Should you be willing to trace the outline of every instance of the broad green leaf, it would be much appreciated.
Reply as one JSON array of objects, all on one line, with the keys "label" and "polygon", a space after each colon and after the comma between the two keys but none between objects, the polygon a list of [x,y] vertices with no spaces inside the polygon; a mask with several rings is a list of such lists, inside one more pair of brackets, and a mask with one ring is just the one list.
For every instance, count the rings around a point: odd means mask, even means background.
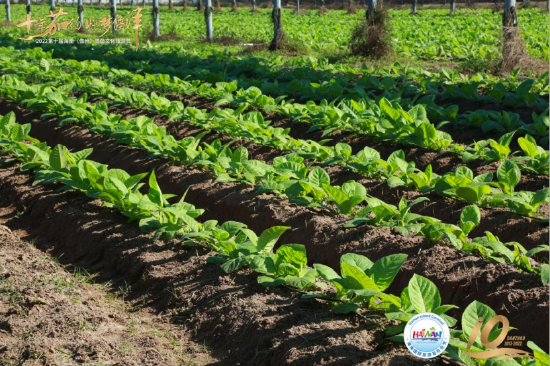
[{"label": "broad green leaf", "polygon": [[521,173],[519,167],[513,162],[509,160],[504,160],[497,170],[497,177],[499,182],[503,182],[507,184],[512,187],[514,187],[518,184],[521,179]]},{"label": "broad green leaf", "polygon": [[483,186],[461,187],[457,188],[456,193],[459,197],[467,201],[467,202],[475,204],[478,203],[483,196],[491,193],[491,188],[487,185],[481,185]]},{"label": "broad green leaf", "polygon": [[[492,318],[497,314],[488,306],[478,301],[474,301],[465,309],[462,318],[462,327],[464,336],[466,340],[468,340],[476,323],[481,316],[483,319],[483,324],[485,324]],[[477,335],[476,341],[479,342],[480,340],[481,332]]]},{"label": "broad green leaf", "polygon": [[361,270],[354,266],[344,262],[341,263],[342,276],[347,280],[349,284],[351,289],[365,289],[378,291],[380,290],[377,286],[375,282]]},{"label": "broad green leaf", "polygon": [[427,312],[431,312],[441,305],[441,300],[439,291],[434,283],[426,278],[416,274],[415,273],[409,282],[409,294],[411,302],[414,308],[418,313]]},{"label": "broad green leaf", "polygon": [[334,313],[341,314],[345,314],[353,312],[355,312],[361,308],[356,304],[350,303],[343,303],[335,306],[332,310]]},{"label": "broad green leaf", "polygon": [[306,253],[305,246],[300,244],[285,244],[280,247],[276,252],[276,257],[275,261],[277,267],[284,263],[290,264],[299,269],[307,267],[307,258]]},{"label": "broad green leaf", "polygon": [[48,73],[50,69],[50,65],[48,61],[47,60],[42,58],[40,61],[40,66],[43,68],[46,73]]},{"label": "broad green leaf", "polygon": [[164,201],[163,197],[162,192],[159,187],[157,182],[156,177],[154,170],[153,170],[150,175],[149,180],[149,192],[148,194],[153,202],[159,206],[163,206]]},{"label": "broad green leaf", "polygon": [[323,184],[322,186],[324,190],[330,198],[332,198],[338,205],[342,205],[347,199],[348,201],[348,196],[343,193],[341,189],[334,187],[331,186],[327,184]]},{"label": "broad green leaf", "polygon": [[290,229],[290,227],[284,226],[274,226],[262,232],[257,242],[257,246],[258,252],[265,251],[271,251],[275,245],[275,244],[279,238],[286,230]]},{"label": "broad green leaf", "polygon": [[464,208],[461,213],[460,218],[460,226],[466,235],[468,235],[472,229],[478,225],[481,220],[481,213],[479,209],[476,205],[469,205]]},{"label": "broad green leaf", "polygon": [[403,264],[407,258],[407,254],[394,254],[382,258],[376,262],[372,266],[367,273],[374,281],[379,289],[383,291],[388,288],[395,277],[401,268]]},{"label": "broad green leaf", "polygon": [[233,236],[237,234],[242,228],[246,227],[246,225],[242,223],[233,221],[228,221],[226,222],[219,227],[224,230],[230,234],[230,236]]},{"label": "broad green leaf", "polygon": [[311,172],[308,177],[308,181],[312,184],[318,187],[322,187],[324,183],[325,184],[330,184],[330,178],[327,172],[323,169],[319,167],[315,167]]},{"label": "broad green leaf", "polygon": [[276,279],[272,277],[268,276],[259,276],[257,280],[260,285],[267,287],[276,287],[281,285],[284,283],[284,279],[280,278]]},{"label": "broad green leaf", "polygon": [[519,139],[518,137],[518,142],[521,148],[527,155],[534,158],[535,157],[540,154],[539,153],[535,144],[534,144],[525,138],[524,137],[520,137]]},{"label": "broad green leaf", "polygon": [[266,173],[268,169],[267,164],[257,160],[248,160],[242,163],[244,168],[255,176],[261,177],[265,176]]},{"label": "broad green leaf", "polygon": [[345,263],[347,263],[356,267],[360,269],[365,273],[373,266],[373,262],[368,259],[367,257],[360,255],[352,253],[347,253],[343,255],[342,255],[340,259],[340,264]]},{"label": "broad green leaf", "polygon": [[50,156],[49,163],[53,170],[60,170],[67,167],[67,160],[66,155],[65,153],[66,149],[64,146],[60,145],[56,145],[52,150]]},{"label": "broad green leaf", "polygon": [[317,271],[321,277],[327,281],[330,281],[336,278],[341,278],[331,267],[321,264],[316,263],[312,265]]},{"label": "broad green leaf", "polygon": [[533,342],[528,340],[527,345],[533,352],[534,358],[535,356],[536,366],[548,366],[550,361],[549,359],[549,355],[545,352]]},{"label": "broad green leaf", "polygon": [[396,121],[401,117],[401,114],[398,109],[393,108],[393,107],[390,101],[389,101],[384,97],[380,100],[379,104],[381,111],[387,116],[393,120]]},{"label": "broad green leaf", "polygon": [[226,273],[230,273],[242,267],[247,262],[248,258],[249,257],[243,256],[241,256],[234,259],[232,259],[223,264],[221,267]]},{"label": "broad green leaf", "polygon": [[258,255],[254,256],[251,262],[250,267],[256,271],[260,273],[271,274],[275,274],[276,270],[274,255],[270,253],[265,255]]}]

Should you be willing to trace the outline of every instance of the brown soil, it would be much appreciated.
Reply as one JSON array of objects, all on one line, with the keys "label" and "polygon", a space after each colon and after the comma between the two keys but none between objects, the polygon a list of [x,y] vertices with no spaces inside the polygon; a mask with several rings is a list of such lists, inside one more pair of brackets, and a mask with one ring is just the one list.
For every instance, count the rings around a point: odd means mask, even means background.
[{"label": "brown soil", "polygon": [[[125,298],[127,304],[135,312],[151,311],[180,332],[188,331],[195,342],[203,344],[220,363],[212,364],[253,365],[432,365],[456,364],[444,357],[430,362],[414,360],[403,346],[385,342],[384,328],[392,324],[383,318],[361,320],[332,314],[324,304],[314,301],[300,299],[300,294],[287,292],[283,289],[265,289],[256,284],[256,277],[247,270],[225,276],[216,265],[206,263],[206,258],[212,254],[200,249],[186,249],[177,243],[154,242],[151,237],[140,232],[136,225],[127,224],[122,216],[75,192],[56,193],[51,187],[31,187],[32,175],[17,172],[12,167],[0,169],[0,221],[12,227],[25,238],[36,238],[36,247],[58,258],[64,264],[85,268],[96,275],[98,280],[112,280],[114,286],[125,286],[130,289]],[[134,364],[155,364],[149,361],[141,363],[133,357]],[[152,331],[157,336],[163,332],[155,327]],[[76,346],[69,342],[64,346],[72,350]],[[48,338],[48,346],[59,340]],[[102,318],[104,314],[95,312],[96,317]],[[71,230],[67,230],[67,222],[71,222]],[[66,322],[65,313],[59,316]]]},{"label": "brown soil", "polygon": [[[547,339],[542,344],[547,344],[548,295],[547,287],[539,286],[538,281],[533,275],[519,273],[509,266],[492,264],[482,259],[465,254],[449,248],[434,246],[422,237],[398,235],[391,230],[366,226],[344,231],[341,226],[348,218],[344,216],[320,216],[300,206],[289,205],[284,201],[268,195],[255,196],[251,188],[245,189],[239,184],[217,184],[207,173],[175,167],[160,159],[148,159],[143,151],[119,145],[100,136],[92,135],[76,127],[55,128],[52,122],[40,122],[33,120],[33,130],[36,136],[50,144],[61,143],[78,150],[92,145],[95,150],[92,159],[126,170],[132,174],[155,169],[160,185],[165,192],[180,195],[189,187],[188,201],[202,208],[208,209],[202,219],[232,220],[241,221],[257,232],[275,225],[287,225],[294,228],[282,237],[280,243],[304,243],[307,247],[310,262],[325,263],[337,269],[340,255],[349,252],[361,253],[374,260],[393,253],[407,253],[410,257],[392,287],[392,293],[399,293],[413,273],[424,275],[440,286],[449,290],[442,292],[443,302],[458,305],[463,309],[475,298],[493,307],[497,312],[517,320],[516,324],[533,324],[528,329],[520,329],[530,340]],[[60,199],[44,194],[34,195],[27,186],[31,181],[28,177],[24,187],[18,187],[17,181],[11,181],[12,170],[7,170],[0,179],[0,197],[6,197],[5,204],[13,205],[15,199],[18,211],[39,214],[25,216],[26,227],[36,227],[35,235],[40,238],[49,237],[50,244],[70,240],[66,245],[72,246],[82,242],[89,246],[77,259],[90,260],[91,264],[118,270],[138,282],[144,266],[135,264],[135,253],[124,263],[119,254],[107,254],[105,247],[95,248],[95,241],[110,235],[112,229],[104,229],[102,223],[77,222],[69,213],[59,220],[74,222],[79,231],[75,233],[63,233],[64,227],[58,228],[48,219],[45,211],[51,212],[52,219],[65,215],[64,210],[74,205],[84,205],[81,198],[73,197],[60,204],[54,204]],[[91,236],[93,243],[88,243],[82,236],[90,226],[100,232]],[[31,209],[37,199],[45,207],[40,210]],[[546,320],[534,324],[531,320],[533,312],[538,318]],[[125,230],[123,239],[119,234],[115,240],[131,240]],[[508,296],[512,290],[518,296],[512,297]],[[449,276],[454,270],[461,275]],[[20,115],[19,121],[29,120]],[[140,243],[150,249],[151,244]],[[542,234],[536,240],[545,240]],[[99,220],[97,215],[88,219]],[[94,253],[90,259],[88,251]],[[138,244],[131,241],[127,245]],[[475,288],[476,294],[470,295]],[[177,278],[188,278],[182,275]]]},{"label": "brown soil", "polygon": [[[274,225],[272,221],[275,217],[279,224],[297,227],[319,214],[300,206],[289,205],[287,201],[271,195],[255,195],[252,187],[242,183],[216,184],[214,176],[209,171],[173,166],[174,163],[165,159],[150,159],[144,150],[120,145],[115,141],[93,133],[78,126],[56,127],[55,121],[40,121],[36,119],[39,114],[18,108],[12,104],[0,101],[0,107],[5,110],[14,110],[19,121],[31,121],[32,125],[31,135],[53,146],[61,144],[75,150],[94,148],[91,159],[125,170],[132,174],[155,170],[160,184],[166,192],[180,196],[189,188],[190,194],[186,197],[189,202],[207,210],[203,218],[208,219],[220,219],[219,214],[221,208],[230,213],[235,220],[245,222],[251,217],[257,218],[250,225],[252,229],[262,231]],[[548,242],[548,225],[537,224],[537,220],[517,215],[504,209],[484,210],[482,224],[472,232],[472,236],[482,236],[487,229],[506,242],[517,241],[529,249]],[[397,205],[403,194],[409,201],[423,194],[417,191],[408,191],[401,187],[390,188],[384,180],[373,180],[336,166],[326,168],[334,184],[342,184],[349,180],[354,180],[364,185],[370,195],[378,197],[391,204]],[[437,218],[448,223],[458,224],[461,211],[467,203],[445,198],[433,193],[427,196],[431,201],[414,206],[413,212]],[[249,151],[249,158],[270,161],[275,157],[280,155],[280,151],[241,140],[236,140],[232,147],[245,146]],[[167,125],[168,131],[179,138],[197,134],[203,130],[188,124],[175,123]],[[547,180],[538,179],[529,182],[530,176],[523,176],[518,189],[538,190],[543,188],[548,184]],[[219,139],[224,143],[231,142],[230,138],[216,133],[211,133],[202,139],[210,143],[215,139]],[[116,110],[127,118],[139,116],[139,110],[125,108]],[[288,221],[290,217],[279,212],[279,206],[286,206],[287,212],[291,211],[292,221]],[[215,184],[220,189],[212,189]],[[475,171],[478,175],[484,171]]]},{"label": "brown soil", "polygon": [[0,358],[3,364],[45,365],[50,364],[61,365],[102,363],[122,365],[177,365],[181,362],[197,362],[201,364],[215,361],[201,345],[190,340],[186,331],[146,311],[133,312],[122,300],[115,298],[116,294],[108,294],[101,290],[102,286],[89,284],[89,278],[76,277],[30,243],[21,240],[6,227],[0,225]]}]

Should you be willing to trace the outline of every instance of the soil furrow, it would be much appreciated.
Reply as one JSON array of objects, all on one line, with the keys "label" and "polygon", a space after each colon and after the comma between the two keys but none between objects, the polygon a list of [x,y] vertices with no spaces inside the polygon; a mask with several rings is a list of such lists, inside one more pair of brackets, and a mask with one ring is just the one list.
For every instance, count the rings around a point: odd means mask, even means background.
[{"label": "soil furrow", "polygon": [[[118,144],[115,140],[96,134],[78,126],[57,127],[54,121],[41,121],[37,119],[40,114],[21,109],[10,103],[0,101],[0,108],[14,111],[19,121],[32,122],[31,135],[53,146],[61,144],[75,150],[94,148],[91,158],[110,166],[126,170],[131,174],[138,174],[145,170],[155,170],[160,183],[166,192],[180,196],[184,194],[189,186],[190,192],[186,199],[198,207],[207,209],[205,216],[209,219],[217,219],[216,214],[220,206],[237,213],[243,223],[249,215],[260,216],[250,226],[255,230],[264,230],[269,227],[269,216],[264,217],[260,211],[274,202],[281,204],[288,201],[271,195],[255,195],[252,187],[239,183],[215,184],[215,178],[209,171],[173,166],[173,162],[163,159],[150,159],[144,150]],[[517,241],[528,249],[548,243],[548,226],[535,219],[517,215],[505,209],[482,210],[482,223],[472,231],[471,237],[482,236],[488,230],[505,242]],[[334,184],[342,184],[349,180],[354,180],[364,185],[370,195],[380,198],[388,203],[397,205],[402,196],[413,199],[423,194],[419,192],[407,190],[400,187],[389,188],[385,180],[373,180],[336,166],[326,168]],[[429,200],[413,207],[412,212],[437,218],[444,222],[458,224],[461,211],[468,203],[442,197],[434,193],[428,195]],[[238,139],[233,147],[244,145],[249,149],[249,158],[268,161],[281,151],[257,145]],[[292,226],[301,225],[316,214],[312,211],[300,206],[291,205],[287,208],[294,213],[295,218]],[[528,176],[524,176],[518,188],[530,190],[541,189],[541,181],[530,181]],[[232,140],[213,132],[204,138],[207,143],[219,137],[225,144]],[[185,124],[183,133],[187,136],[198,133],[202,130]],[[139,111],[131,109],[123,109],[125,117],[137,116]],[[282,216],[277,222],[283,223],[289,218]],[[545,205],[544,212],[549,212]],[[205,202],[212,202],[211,206]]]},{"label": "soil furrow", "polygon": [[[152,240],[152,235],[141,233],[136,225],[126,223],[124,217],[75,192],[58,193],[51,187],[31,186],[32,174],[14,172],[13,167],[0,168],[0,206],[3,212],[0,221],[31,238],[36,238],[35,245],[42,250],[60,258],[61,263],[86,269],[97,275],[97,281],[113,281],[113,286],[126,287],[125,301],[136,311],[150,311],[181,332],[187,331],[195,342],[203,343],[219,361],[207,364],[218,365],[379,365],[457,365],[446,357],[429,362],[412,358],[404,346],[385,341],[384,329],[393,323],[380,316],[364,321],[331,313],[327,305],[314,301],[300,299],[299,293],[290,293],[283,289],[266,289],[257,284],[255,275],[249,269],[225,276],[218,266],[205,262],[210,253],[198,248],[187,249],[174,242],[165,243]],[[12,209],[25,211],[22,216],[8,212]]]},{"label": "soil furrow", "polygon": [[[187,201],[207,210],[201,219],[215,219],[221,221],[234,220],[246,223],[249,227],[258,232],[275,225],[287,225],[293,228],[282,236],[280,243],[301,243],[306,245],[310,262],[325,263],[337,269],[340,255],[351,252],[365,255],[373,260],[395,253],[407,253],[409,258],[389,291],[398,294],[414,272],[428,277],[440,287],[446,289],[442,293],[443,302],[458,305],[463,309],[476,298],[513,319],[531,319],[534,313],[542,319],[548,319],[548,299],[547,288],[539,285],[538,279],[534,275],[520,273],[509,266],[489,263],[485,260],[443,246],[435,246],[420,236],[403,236],[389,229],[365,226],[354,229],[343,230],[342,225],[348,218],[344,216],[320,216],[303,207],[290,205],[285,201],[268,195],[254,195],[251,187],[244,190],[242,184],[229,183],[217,184],[209,174],[202,171],[174,167],[167,161],[159,159],[148,159],[144,151],[119,145],[98,135],[94,135],[75,126],[56,128],[52,122],[41,122],[33,121],[33,129],[37,136],[51,144],[62,143],[70,148],[81,149],[90,146],[95,148],[93,159],[127,171],[132,174],[155,169],[159,183],[166,193],[182,194],[188,189]],[[545,337],[544,322],[540,322],[542,328],[534,327],[521,331],[538,339]],[[16,192],[3,192],[10,198]]]}]

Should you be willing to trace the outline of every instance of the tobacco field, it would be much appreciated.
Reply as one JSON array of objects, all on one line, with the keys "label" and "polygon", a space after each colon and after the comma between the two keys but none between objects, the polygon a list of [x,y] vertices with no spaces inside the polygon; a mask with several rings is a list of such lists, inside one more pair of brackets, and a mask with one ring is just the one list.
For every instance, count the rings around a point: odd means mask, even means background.
[{"label": "tobacco field", "polygon": [[[214,43],[205,42],[204,14],[191,7],[160,8],[161,39],[154,39],[150,3],[143,11],[139,50],[132,45],[25,41],[26,29],[14,26],[26,18],[25,4],[11,4],[11,23],[0,29],[0,365],[433,365],[540,366],[549,364],[549,14],[545,9],[519,6],[518,25],[531,63],[500,73],[487,67],[502,54],[502,13],[486,9],[420,8],[417,16],[406,6],[389,9],[391,57],[375,60],[347,56],[351,32],[364,20],[365,10],[359,6],[356,14],[333,9],[319,15],[315,9],[282,9],[288,51],[267,51],[273,32],[270,5],[214,12]],[[451,329],[451,342],[442,356],[427,360],[415,358],[403,344],[403,327],[414,315],[426,312],[439,314]],[[471,356],[491,349],[479,336],[469,339],[480,317],[486,322],[498,314],[510,320],[509,339],[523,340],[513,347],[530,353],[532,357],[497,360]],[[100,33],[58,32],[48,38],[98,40]],[[109,8],[84,4],[85,18],[108,17]],[[49,4],[32,4],[33,19],[49,14]],[[135,37],[133,28],[102,38]],[[491,331],[489,341],[506,332],[499,323]],[[64,10],[76,17],[76,5],[58,3]],[[118,13],[132,12],[129,4],[121,5]]]}]

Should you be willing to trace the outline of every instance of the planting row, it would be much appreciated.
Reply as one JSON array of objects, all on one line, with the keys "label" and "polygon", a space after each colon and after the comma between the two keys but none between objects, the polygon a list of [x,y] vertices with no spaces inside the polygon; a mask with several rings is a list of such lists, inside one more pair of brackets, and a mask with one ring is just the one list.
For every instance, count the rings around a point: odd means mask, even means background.
[{"label": "planting row", "polygon": [[[234,81],[241,88],[258,87],[267,95],[279,96],[284,95],[299,100],[313,100],[320,101],[324,99],[331,101],[344,97],[350,99],[363,98],[375,91],[409,95],[426,94],[435,96],[442,101],[449,99],[459,99],[474,100],[483,103],[498,104],[502,103],[512,107],[531,107],[536,104],[549,104],[543,98],[537,101],[537,94],[543,97],[548,94],[548,77],[547,73],[536,80],[522,80],[518,77],[519,69],[515,71],[506,79],[482,73],[469,76],[448,69],[432,72],[408,66],[402,66],[397,63],[388,67],[365,67],[357,68],[344,65],[333,65],[323,59],[318,60],[310,56],[288,59],[276,57],[267,60],[248,57],[244,58],[233,57],[228,53],[213,53],[203,58],[181,49],[161,52],[144,50],[137,52],[130,49],[112,49],[106,54],[107,47],[96,45],[94,49],[82,47],[73,48],[53,44],[39,46],[44,49],[52,50],[58,58],[85,60],[100,60],[111,66],[142,74],[146,73],[157,74],[162,73],[193,80],[198,80],[212,83]],[[9,40],[10,43],[24,44]]]},{"label": "planting row", "polygon": [[[144,116],[123,121],[120,115],[107,115],[107,103],[81,105],[78,117],[71,114],[74,109],[64,106],[62,110],[68,110],[69,116],[62,114],[61,123],[82,123],[93,131],[113,138],[119,142],[144,149],[154,156],[162,156],[188,166],[196,166],[209,169],[218,177],[218,181],[239,181],[254,185],[257,193],[271,192],[285,197],[291,202],[328,212],[347,215],[354,218],[344,226],[351,227],[364,223],[377,226],[398,228],[402,233],[419,233],[436,242],[446,237],[456,248],[467,251],[477,251],[492,261],[509,263],[522,270],[539,274],[546,281],[547,264],[534,268],[528,259],[547,247],[538,247],[528,251],[517,243],[506,243],[515,250],[510,250],[493,235],[489,233],[470,242],[468,235],[472,229],[480,223],[481,215],[478,206],[469,206],[463,212],[460,227],[443,223],[432,217],[410,213],[411,206],[429,199],[421,197],[408,204],[404,196],[396,207],[368,194],[364,186],[351,180],[341,186],[332,185],[329,174],[319,166],[310,171],[310,167],[304,164],[304,159],[296,154],[274,158],[273,166],[259,160],[248,159],[248,150],[242,146],[234,150],[217,140],[210,144],[199,142],[205,133],[178,140],[167,134],[165,128],[156,126],[151,119]],[[501,181],[510,176],[518,177],[519,171],[510,161],[501,165],[498,171]],[[402,152],[397,152],[384,164],[407,171]],[[534,202],[536,209],[548,198],[548,188],[531,195],[530,203]],[[38,110],[48,111],[47,116],[56,116],[39,99],[33,98],[22,103],[31,107],[39,105]],[[471,176],[471,171],[459,168],[460,175]],[[520,192],[522,196],[529,197],[529,193]]]},{"label": "planting row", "polygon": [[[500,144],[493,140],[480,141],[465,149],[458,145],[451,145],[450,135],[437,130],[427,122],[426,113],[422,108],[416,108],[407,113],[393,106],[387,100],[382,99],[379,106],[374,106],[380,115],[372,121],[375,125],[363,123],[364,127],[376,138],[381,139],[391,138],[395,140],[401,139],[401,143],[437,148],[452,146],[454,150],[463,151],[464,160],[473,161],[480,159],[490,161],[508,157],[511,152],[505,138],[500,139]],[[154,76],[148,75],[144,78],[133,75],[125,71],[112,69],[109,73],[109,79],[162,91],[183,94],[216,95],[215,99],[222,101],[228,97],[226,92],[210,88],[206,85],[190,84],[177,79],[172,83],[169,77],[161,75]],[[327,128],[325,133],[338,129],[343,120],[348,120],[346,129],[352,131],[356,129],[354,116],[358,108],[365,112],[367,107],[359,107],[357,103],[353,103],[342,111],[324,108],[314,113],[318,122],[311,130],[323,127]],[[44,69],[49,70],[50,64],[46,60],[35,58],[32,64],[22,65],[18,63],[17,68],[9,66],[11,58],[7,58],[8,62],[4,64],[4,68],[21,74],[30,79],[52,80],[51,76],[44,76]],[[245,103],[270,112],[277,110],[277,106],[259,92],[251,98],[237,99],[234,104],[241,108]],[[154,99],[153,111],[172,116],[183,109],[182,105],[151,94]],[[525,167],[526,171],[544,173],[547,165],[544,163],[545,155],[532,149],[524,150],[526,155],[524,160],[535,160],[532,167]],[[536,117],[537,122],[528,126],[523,126],[515,133],[522,134],[529,132],[535,135],[547,133],[548,118],[542,114]],[[147,104],[151,107],[151,102],[146,103],[148,97],[141,94],[132,95],[133,91],[125,89],[116,93],[116,100],[140,105]],[[63,67],[74,64],[89,71],[83,73],[104,74],[109,70],[97,63],[86,64],[73,61],[64,63]],[[90,92],[101,95],[109,94],[105,89],[107,85],[99,83],[90,88]],[[57,68],[56,72],[61,74],[65,83],[76,80]],[[425,119],[411,123],[411,119],[419,114]],[[390,122],[398,126],[387,127]],[[507,127],[520,127],[510,123]],[[296,113],[295,104],[290,108]],[[442,143],[435,140],[444,137]],[[38,67],[39,62],[43,67]],[[484,120],[483,114],[480,118]]]},{"label": "planting row", "polygon": [[[306,298],[314,297],[333,303],[333,311],[342,313],[355,312],[363,309],[372,312],[383,312],[387,318],[400,321],[397,333],[401,332],[406,322],[415,314],[428,311],[440,314],[452,328],[457,321],[445,313],[455,306],[441,304],[439,292],[433,283],[424,277],[414,275],[399,297],[385,293],[405,260],[407,255],[394,254],[383,258],[373,263],[366,257],[354,254],[346,254],[340,259],[341,275],[329,267],[317,264],[307,268],[307,258],[304,245],[286,244],[273,251],[277,240],[288,227],[273,227],[265,231],[259,236],[238,222],[227,222],[221,225],[212,220],[202,223],[196,220],[203,211],[185,202],[183,196],[177,204],[168,203],[169,195],[163,194],[152,172],[147,186],[140,182],[147,174],[130,175],[119,169],[110,169],[106,166],[86,159],[91,152],[90,148],[73,154],[60,144],[53,149],[29,136],[30,126],[17,124],[11,113],[0,120],[0,150],[6,157],[2,162],[22,161],[21,170],[34,170],[36,183],[62,183],[61,190],[73,189],[82,192],[91,198],[102,200],[105,206],[118,210],[132,221],[138,221],[142,231],[155,231],[155,236],[166,239],[180,237],[186,245],[205,245],[219,254],[209,258],[209,262],[220,263],[224,272],[232,272],[244,266],[248,266],[258,273],[258,283],[265,286],[286,286],[307,291]],[[471,364],[475,361],[463,352],[482,352],[486,350],[478,339],[470,348],[467,343],[475,322],[480,314],[485,314],[487,320],[496,314],[492,309],[478,302],[474,302],[465,309],[462,318],[462,330],[452,330],[453,339],[447,351],[450,356]],[[545,353],[533,343],[528,342],[539,362],[544,362]],[[326,285],[318,281],[318,276],[333,286],[336,292],[322,290]],[[391,335],[390,340],[402,341],[402,335]],[[139,193],[147,188],[147,194]]]},{"label": "planting row", "polygon": [[[514,192],[514,188],[521,180],[520,166],[527,170],[546,170],[548,166],[545,162],[549,156],[533,140],[530,136],[519,138],[520,147],[542,158],[529,160],[527,164],[520,158],[504,161],[496,172],[498,182],[493,182],[493,173],[485,173],[475,177],[469,168],[462,167],[442,176],[433,173],[430,165],[423,171],[418,170],[413,162],[406,162],[403,150],[396,151],[383,161],[376,150],[366,147],[354,156],[349,145],[340,142],[333,147],[324,146],[311,140],[307,141],[289,138],[281,128],[269,128],[257,112],[240,115],[243,111],[217,110],[207,114],[195,108],[184,108],[181,102],[162,103],[164,99],[153,93],[150,97],[142,93],[108,84],[96,79],[80,79],[74,82],[79,85],[76,89],[83,89],[93,94],[137,107],[148,106],[151,111],[168,115],[173,119],[183,119],[208,130],[215,130],[234,137],[245,138],[261,144],[299,152],[301,164],[304,156],[329,165],[337,164],[370,177],[380,177],[387,180],[390,187],[403,186],[426,193],[433,191],[441,195],[488,207],[506,207],[514,212],[527,215],[535,215],[541,203],[547,201],[547,193],[544,189],[538,192]],[[64,91],[53,92],[47,85],[29,85],[5,74],[1,91],[4,96],[31,109],[45,111],[44,118],[55,116],[61,117],[60,123],[83,122],[97,131],[106,132],[96,128],[98,124],[103,124],[110,134],[122,133],[119,125],[114,132],[112,125],[121,118],[114,115],[107,119],[107,106],[103,103],[99,109],[96,104],[87,103],[85,97],[77,98],[65,96],[71,89],[63,86]],[[148,144],[157,154],[167,150],[172,158],[188,164],[193,164],[205,158],[198,156],[200,134],[192,143],[189,137],[177,143],[163,128],[159,129],[150,121],[145,124],[143,119],[140,123],[123,127],[126,132],[133,131],[135,142],[147,136],[151,140]],[[259,181],[254,172],[245,170],[248,165],[239,169],[211,166],[217,174],[231,172],[233,176],[222,175],[220,179],[243,179],[253,184]],[[305,177],[308,169],[299,165],[294,167],[294,178]],[[502,150],[510,144],[513,134],[507,134],[500,140]],[[270,190],[283,192],[288,188],[274,183],[267,184]],[[261,168],[261,176],[272,169],[264,162],[256,162]],[[189,151],[182,155],[182,148],[164,147],[183,143]],[[304,192],[285,192],[290,198]],[[221,164],[218,160],[211,157],[210,164]]]},{"label": "planting row", "polygon": [[[479,84],[457,87],[451,85],[447,87],[449,94],[444,99],[453,99],[478,100],[496,104],[504,101],[513,108],[519,107],[521,99],[528,101],[528,110],[535,108],[540,113],[530,112],[532,120],[527,123],[521,122],[519,114],[500,110],[479,110],[458,114],[458,107],[454,105],[439,106],[435,102],[437,90],[443,82],[439,81],[434,85],[425,86],[431,91],[423,97],[424,92],[420,91],[412,92],[407,89],[384,87],[375,95],[376,86],[368,86],[369,92],[354,96],[336,104],[337,98],[330,103],[322,101],[317,105],[311,100],[304,105],[284,99],[289,93],[283,91],[281,96],[275,99],[269,96],[269,88],[248,87],[248,89],[239,89],[237,82],[225,83],[217,83],[215,88],[196,80],[191,83],[163,74],[153,76],[148,74],[143,77],[124,70],[110,69],[102,64],[86,61],[81,63],[70,60],[65,61],[57,59],[54,63],[59,70],[66,70],[83,75],[104,75],[117,82],[141,88],[148,88],[164,93],[187,94],[196,94],[215,100],[220,104],[240,105],[245,102],[257,109],[270,113],[275,112],[297,121],[305,121],[313,125],[312,130],[323,128],[327,134],[336,130],[344,130],[356,133],[372,135],[376,138],[385,138],[384,133],[380,136],[366,123],[374,116],[370,111],[379,109],[380,100],[384,98],[391,100],[394,107],[410,109],[418,105],[425,106],[427,119],[433,123],[441,122],[440,127],[450,122],[450,126],[477,126],[486,133],[503,133],[517,130],[521,133],[527,133],[540,138],[541,144],[546,145],[548,133],[547,89],[540,98],[534,93],[530,92],[535,80],[528,79],[513,87],[514,92],[510,92],[501,84],[496,84],[488,97],[477,93]],[[21,53],[11,50],[11,62],[7,57],[3,69],[27,75],[19,61]],[[36,64],[44,57],[50,58],[39,49],[34,49],[33,52],[26,52],[30,61]],[[434,143],[418,145],[433,148],[443,148],[452,143],[452,139],[440,132],[436,137],[451,141],[442,146]],[[139,64],[128,70],[142,72],[143,65]],[[541,85],[547,84],[547,74],[541,78]],[[423,141],[405,141],[417,145]],[[371,84],[376,85],[377,78],[370,76],[373,80]],[[183,71],[178,76],[188,78]],[[467,158],[471,159],[470,151],[466,151]],[[460,147],[457,152],[463,152]],[[281,89],[280,85],[274,87]]]}]

